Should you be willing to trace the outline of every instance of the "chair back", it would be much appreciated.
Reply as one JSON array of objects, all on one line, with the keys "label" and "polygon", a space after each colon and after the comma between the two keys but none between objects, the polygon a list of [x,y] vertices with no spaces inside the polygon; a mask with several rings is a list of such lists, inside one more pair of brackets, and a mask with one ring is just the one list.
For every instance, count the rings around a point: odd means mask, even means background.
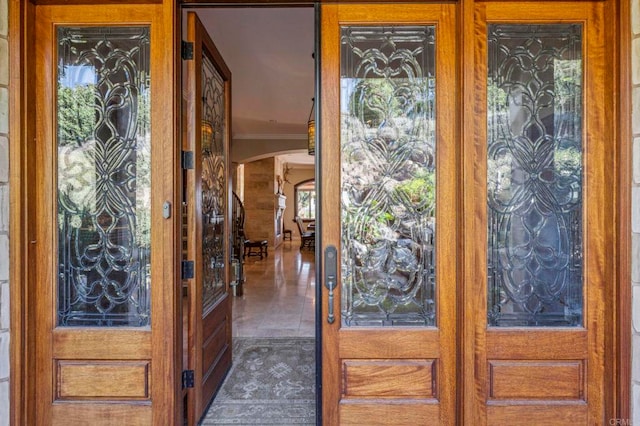
[{"label": "chair back", "polygon": [[305,231],[304,225],[302,219],[298,216],[296,216],[295,219],[298,228],[301,236],[302,235],[306,232]]}]

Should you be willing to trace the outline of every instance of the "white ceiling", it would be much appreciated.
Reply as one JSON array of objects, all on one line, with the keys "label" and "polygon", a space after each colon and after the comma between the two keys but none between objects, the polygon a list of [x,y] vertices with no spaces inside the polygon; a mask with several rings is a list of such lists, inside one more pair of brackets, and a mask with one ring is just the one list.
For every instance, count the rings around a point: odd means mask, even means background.
[{"label": "white ceiling", "polygon": [[281,139],[305,138],[314,92],[314,62],[312,56],[314,45],[314,11],[312,7],[278,8],[212,8],[195,9],[232,73],[232,125],[233,139]]}]

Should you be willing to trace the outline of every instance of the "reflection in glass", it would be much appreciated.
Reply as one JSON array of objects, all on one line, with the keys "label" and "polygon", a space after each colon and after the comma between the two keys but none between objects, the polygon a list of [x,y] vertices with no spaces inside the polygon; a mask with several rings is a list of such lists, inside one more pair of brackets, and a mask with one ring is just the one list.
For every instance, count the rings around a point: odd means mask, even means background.
[{"label": "reflection in glass", "polygon": [[582,320],[583,233],[582,210],[582,31],[581,25],[564,24],[560,25],[489,25],[488,97],[488,324],[492,326],[579,326]]},{"label": "reflection in glass", "polygon": [[58,51],[57,97],[58,211],[58,323],[62,326],[147,326],[150,322],[150,162],[151,157],[149,38],[149,27],[93,27],[79,28],[61,27],[57,29]]},{"label": "reflection in glass", "polygon": [[392,26],[388,27],[343,27],[341,37],[341,80],[342,248],[342,321],[346,326],[435,326],[435,270],[434,247],[435,217],[435,32],[434,26]]},{"label": "reflection in glass", "polygon": [[225,260],[224,229],[226,205],[225,190],[225,154],[224,150],[225,120],[225,104],[224,81],[209,58],[203,54],[202,79],[202,126],[201,133],[202,171],[202,243],[203,277],[202,283],[203,311],[205,315],[211,307],[226,294],[225,275]]}]

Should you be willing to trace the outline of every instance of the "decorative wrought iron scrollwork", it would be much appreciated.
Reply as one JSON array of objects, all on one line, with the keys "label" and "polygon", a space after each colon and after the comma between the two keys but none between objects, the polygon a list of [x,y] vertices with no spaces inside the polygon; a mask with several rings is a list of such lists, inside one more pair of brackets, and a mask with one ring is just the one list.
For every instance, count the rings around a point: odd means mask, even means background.
[{"label": "decorative wrought iron scrollwork", "polygon": [[202,152],[202,212],[203,224],[202,245],[203,267],[203,308],[205,312],[226,294],[225,273],[225,245],[224,228],[226,207],[224,138],[225,134],[225,88],[224,81],[208,57],[203,54],[202,79],[202,132],[201,136]]},{"label": "decorative wrought iron scrollwork", "polygon": [[581,323],[582,311],[582,27],[578,24],[548,25],[489,25],[488,98],[488,324],[495,326],[575,326]]}]

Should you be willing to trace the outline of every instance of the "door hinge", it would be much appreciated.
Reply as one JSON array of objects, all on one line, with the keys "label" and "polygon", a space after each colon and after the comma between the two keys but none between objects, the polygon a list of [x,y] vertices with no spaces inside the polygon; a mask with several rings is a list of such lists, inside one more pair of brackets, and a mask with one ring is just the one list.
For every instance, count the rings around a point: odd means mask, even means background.
[{"label": "door hinge", "polygon": [[182,387],[183,389],[188,388],[193,388],[195,379],[194,378],[194,370],[184,370],[182,373]]},{"label": "door hinge", "polygon": [[182,279],[193,279],[194,277],[194,261],[182,261]]},{"label": "door hinge", "polygon": [[193,60],[194,52],[194,43],[192,42],[182,40],[181,53],[181,55],[183,60]]},{"label": "door hinge", "polygon": [[194,155],[193,151],[182,151],[182,168],[186,170],[190,170],[194,169]]}]

